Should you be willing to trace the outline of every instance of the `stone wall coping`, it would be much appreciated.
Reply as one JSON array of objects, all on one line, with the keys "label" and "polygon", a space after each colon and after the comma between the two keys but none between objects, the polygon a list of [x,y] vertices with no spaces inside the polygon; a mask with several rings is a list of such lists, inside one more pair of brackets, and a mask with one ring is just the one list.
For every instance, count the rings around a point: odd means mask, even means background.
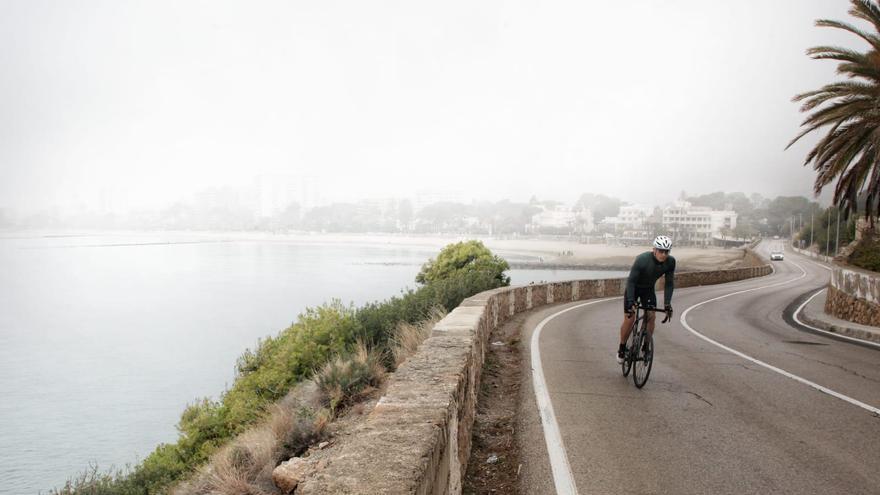
[{"label": "stone wall coping", "polygon": [[835,261],[832,264],[832,268],[841,269],[839,270],[847,271],[860,274],[871,278],[880,279],[880,272],[876,272],[852,265]]}]

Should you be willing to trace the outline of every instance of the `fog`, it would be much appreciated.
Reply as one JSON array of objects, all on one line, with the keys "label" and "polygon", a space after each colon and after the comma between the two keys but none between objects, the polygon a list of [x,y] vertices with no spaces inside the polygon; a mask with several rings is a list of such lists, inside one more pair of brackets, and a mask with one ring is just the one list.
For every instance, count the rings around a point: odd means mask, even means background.
[{"label": "fog", "polygon": [[680,196],[722,190],[775,195],[812,195],[813,171],[801,165],[814,136],[784,151],[803,117],[790,97],[835,80],[834,63],[810,60],[803,52],[811,46],[833,44],[861,47],[853,37],[812,25],[817,18],[848,20],[844,0],[563,2],[385,2],[61,1],[3,0],[0,9],[0,208],[25,214],[53,208],[123,212],[140,208],[161,208],[213,187],[248,187],[275,177],[308,184],[314,203],[378,197],[412,197],[420,192],[463,199],[526,201],[531,195],[572,202],[585,192],[603,193],[637,203],[660,204]]}]

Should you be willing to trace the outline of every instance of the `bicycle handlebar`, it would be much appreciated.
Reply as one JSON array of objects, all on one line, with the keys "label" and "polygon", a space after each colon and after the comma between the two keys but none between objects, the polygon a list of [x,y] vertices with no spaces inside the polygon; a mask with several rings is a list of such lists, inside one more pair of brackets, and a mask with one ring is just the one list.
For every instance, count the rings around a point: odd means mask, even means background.
[{"label": "bicycle handlebar", "polygon": [[643,311],[651,311],[665,313],[666,317],[660,322],[664,324],[671,320],[672,310],[661,309],[653,307],[644,306],[644,305],[637,304],[632,306]]},{"label": "bicycle handlebar", "polygon": [[641,305],[633,305],[633,307],[637,307],[637,309],[642,309],[640,310],[659,312],[666,313],[670,312],[667,310],[654,307],[650,307]]}]

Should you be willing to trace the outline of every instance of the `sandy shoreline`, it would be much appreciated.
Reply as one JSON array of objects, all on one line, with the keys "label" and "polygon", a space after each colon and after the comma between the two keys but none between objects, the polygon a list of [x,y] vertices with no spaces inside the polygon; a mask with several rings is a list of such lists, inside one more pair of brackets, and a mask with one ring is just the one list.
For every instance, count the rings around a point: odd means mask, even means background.
[{"label": "sandy shoreline", "polygon": [[[44,238],[63,237],[72,239],[102,237],[131,237],[145,243],[260,241],[265,242],[289,242],[307,244],[331,244],[403,246],[437,252],[447,244],[472,239],[479,239],[492,250],[518,267],[537,269],[541,268],[628,269],[635,256],[650,249],[650,246],[614,246],[603,244],[585,244],[563,238],[500,238],[466,235],[457,235],[298,233],[281,234],[262,232],[198,232],[176,231],[140,231],[58,232],[27,231],[23,232],[3,232],[0,239]],[[672,253],[678,263],[679,271],[733,268],[738,265],[744,255],[742,249],[703,248],[686,247],[674,248]]]}]

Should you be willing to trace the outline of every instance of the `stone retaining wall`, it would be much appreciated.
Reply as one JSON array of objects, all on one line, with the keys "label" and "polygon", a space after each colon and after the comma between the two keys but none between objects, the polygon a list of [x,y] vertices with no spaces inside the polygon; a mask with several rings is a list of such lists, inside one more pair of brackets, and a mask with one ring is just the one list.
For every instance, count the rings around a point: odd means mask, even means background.
[{"label": "stone retaining wall", "polygon": [[831,279],[828,289],[828,295],[826,299],[825,312],[836,317],[857,323],[875,326],[880,326],[880,274],[838,265],[833,267]]},{"label": "stone retaining wall", "polygon": [[[333,457],[321,461],[319,466],[298,485],[296,495],[335,494],[416,494],[421,495],[460,494],[470,451],[470,443],[482,368],[490,331],[515,314],[551,304],[622,295],[626,279],[603,279],[574,281],[495,289],[468,298],[435,326],[431,336],[392,376],[386,393],[354,434],[345,440]],[[676,274],[676,288],[722,283],[770,274],[772,266],[765,264],[728,270]],[[758,258],[748,251],[751,265]]]}]

